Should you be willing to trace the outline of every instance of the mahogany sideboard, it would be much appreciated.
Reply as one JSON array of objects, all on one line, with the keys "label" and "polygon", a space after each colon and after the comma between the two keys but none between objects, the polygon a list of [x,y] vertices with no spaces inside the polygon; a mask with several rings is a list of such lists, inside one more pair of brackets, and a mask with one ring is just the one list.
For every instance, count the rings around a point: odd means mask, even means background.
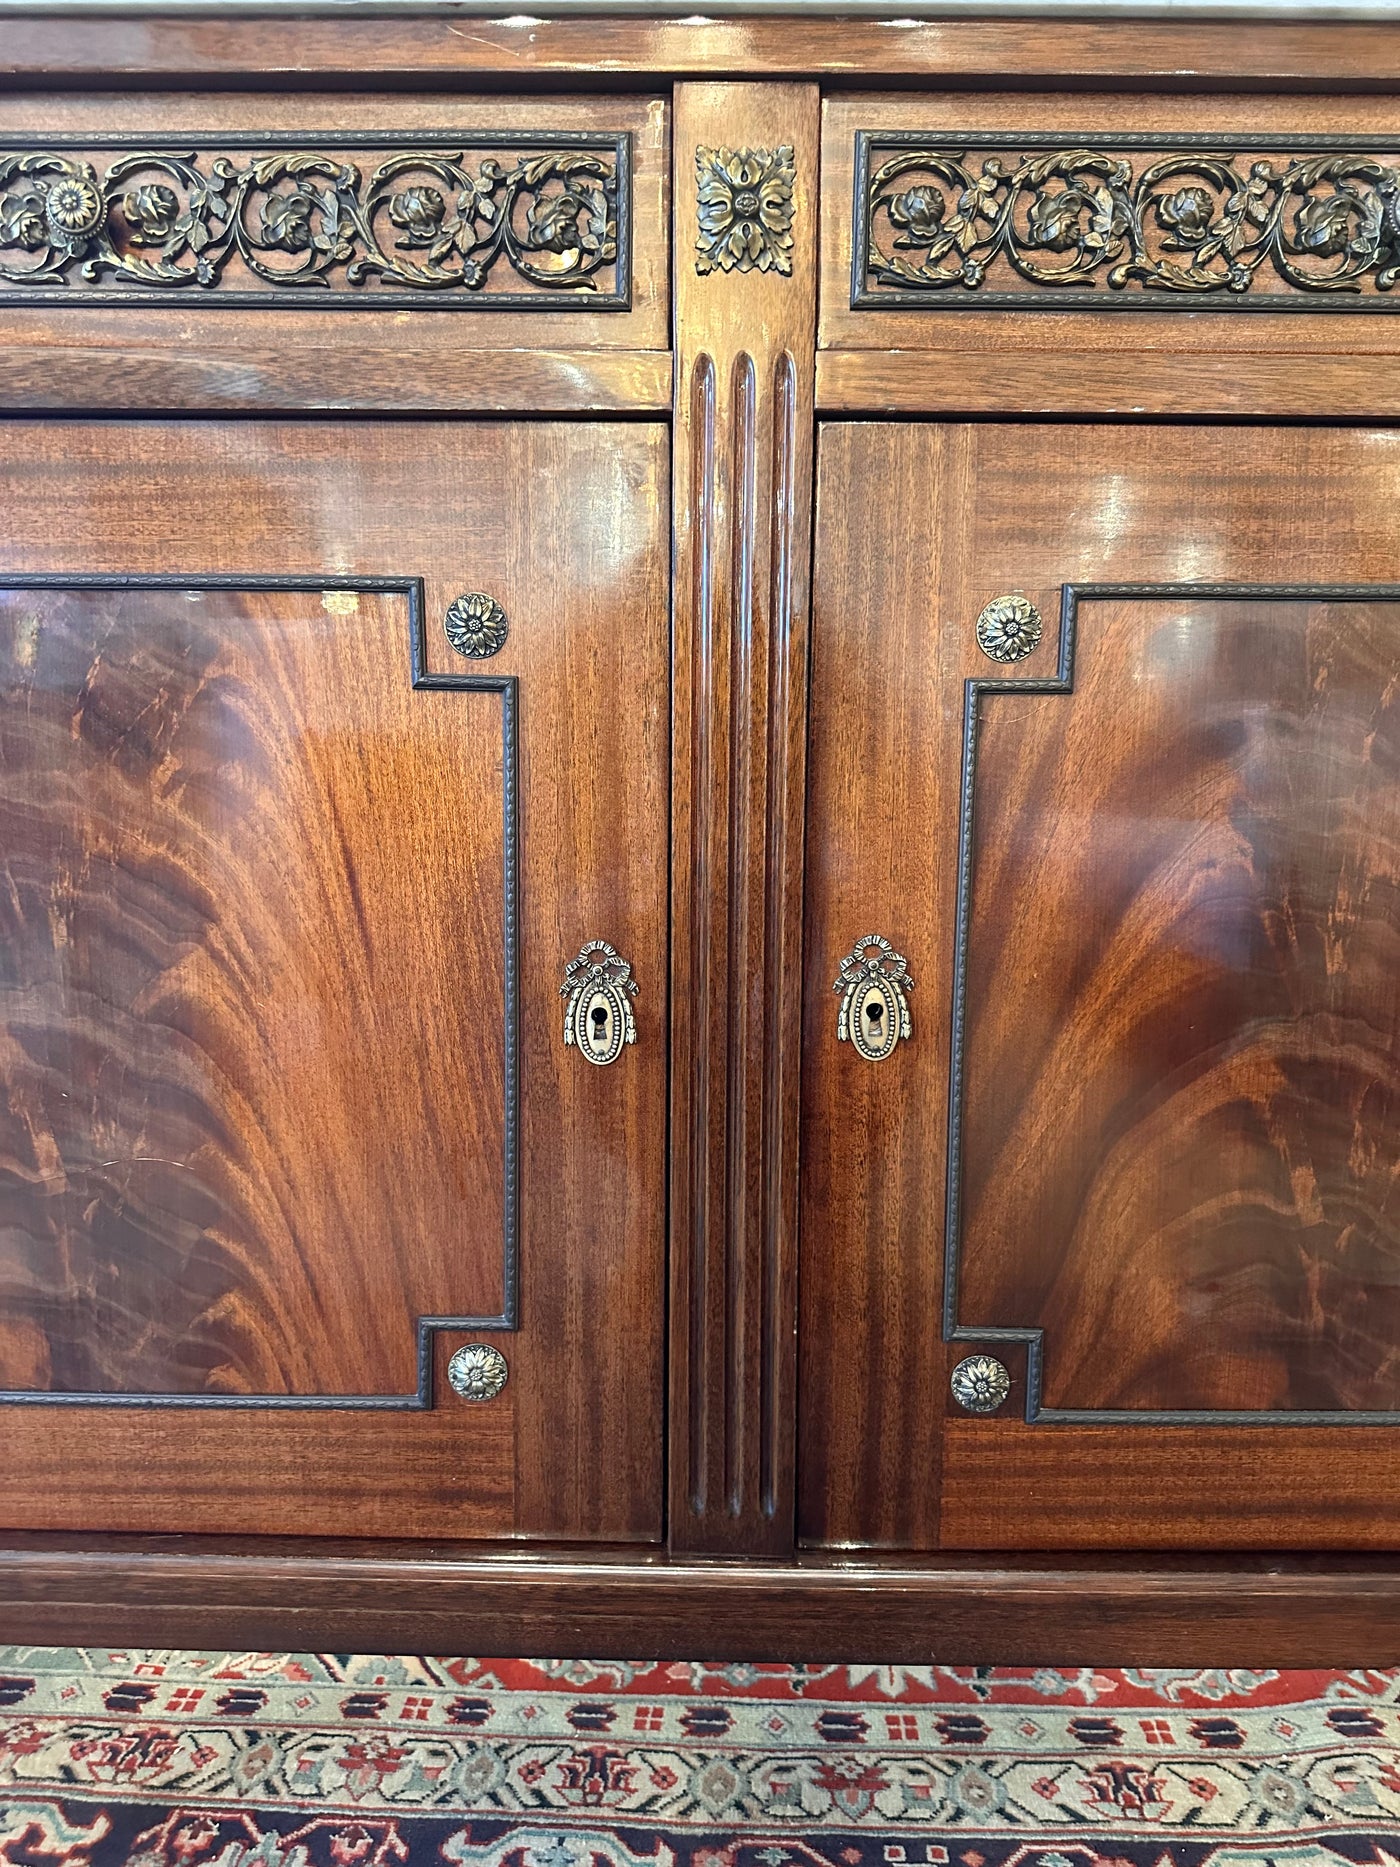
[{"label": "mahogany sideboard", "polygon": [[1161,1664],[1385,1664],[1400,1647],[1400,21],[1059,16],[486,17],[458,7],[248,9],[194,4],[0,12],[0,1638],[404,1650]]}]

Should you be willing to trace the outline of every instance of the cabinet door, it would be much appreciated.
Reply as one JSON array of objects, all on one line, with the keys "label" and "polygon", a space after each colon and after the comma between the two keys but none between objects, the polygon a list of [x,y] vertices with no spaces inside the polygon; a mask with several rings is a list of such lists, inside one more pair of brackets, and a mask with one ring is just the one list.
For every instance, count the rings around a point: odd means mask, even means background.
[{"label": "cabinet door", "polygon": [[808,1542],[920,1547],[1374,1546],[1400,1544],[1400,796],[1400,443],[1394,433],[1312,429],[829,425],[821,436],[808,864],[803,1242],[803,1531]]},{"label": "cabinet door", "polygon": [[9,1527],[652,1539],[660,1534],[668,683],[666,434],[659,424],[233,423],[0,424],[0,1133],[0,1406],[6,1447],[0,1518]]}]

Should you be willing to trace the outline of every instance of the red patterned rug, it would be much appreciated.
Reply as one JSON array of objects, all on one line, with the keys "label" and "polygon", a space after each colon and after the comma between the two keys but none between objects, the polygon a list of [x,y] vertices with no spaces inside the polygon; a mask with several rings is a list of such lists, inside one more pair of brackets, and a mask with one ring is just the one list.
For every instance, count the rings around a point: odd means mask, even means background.
[{"label": "red patterned rug", "polygon": [[0,1647],[0,1860],[16,1867],[754,1867],[1275,1867],[1400,1867],[1400,1671],[1309,1673],[515,1661],[335,1655],[177,1653]]}]

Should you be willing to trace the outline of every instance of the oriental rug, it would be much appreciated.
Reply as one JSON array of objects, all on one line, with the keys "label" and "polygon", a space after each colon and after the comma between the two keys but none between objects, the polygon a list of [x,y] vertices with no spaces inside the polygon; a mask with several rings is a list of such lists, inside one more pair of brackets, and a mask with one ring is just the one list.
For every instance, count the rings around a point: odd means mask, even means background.
[{"label": "oriental rug", "polygon": [[649,1867],[1400,1867],[1400,1671],[1312,1672],[538,1661],[316,1654],[200,1653],[0,1647],[0,1862],[19,1867]]}]

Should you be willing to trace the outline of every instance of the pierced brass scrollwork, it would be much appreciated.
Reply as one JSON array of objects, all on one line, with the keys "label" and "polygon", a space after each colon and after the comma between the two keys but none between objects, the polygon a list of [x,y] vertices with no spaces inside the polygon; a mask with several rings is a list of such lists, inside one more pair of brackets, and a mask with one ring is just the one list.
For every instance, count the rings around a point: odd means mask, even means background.
[{"label": "pierced brass scrollwork", "polygon": [[1385,308],[1400,277],[1399,137],[1357,136],[1344,143],[1312,135],[1123,133],[1089,144],[1048,131],[1026,131],[1001,143],[978,132],[946,132],[936,138],[899,131],[857,136],[857,172],[866,175],[857,236],[852,301],[857,308],[926,304],[1058,309],[1152,304],[1154,309],[1227,308]]},{"label": "pierced brass scrollwork", "polygon": [[619,211],[630,186],[626,137],[557,132],[524,139],[404,134],[400,148],[382,136],[330,133],[275,138],[253,150],[248,136],[182,137],[178,146],[118,150],[114,140],[0,145],[0,297],[15,303],[22,294],[58,290],[66,300],[158,299],[191,288],[218,303],[258,304],[270,293],[297,292],[321,308],[392,293],[444,303],[547,307],[586,299],[596,306],[625,308],[628,284],[619,239]]}]

